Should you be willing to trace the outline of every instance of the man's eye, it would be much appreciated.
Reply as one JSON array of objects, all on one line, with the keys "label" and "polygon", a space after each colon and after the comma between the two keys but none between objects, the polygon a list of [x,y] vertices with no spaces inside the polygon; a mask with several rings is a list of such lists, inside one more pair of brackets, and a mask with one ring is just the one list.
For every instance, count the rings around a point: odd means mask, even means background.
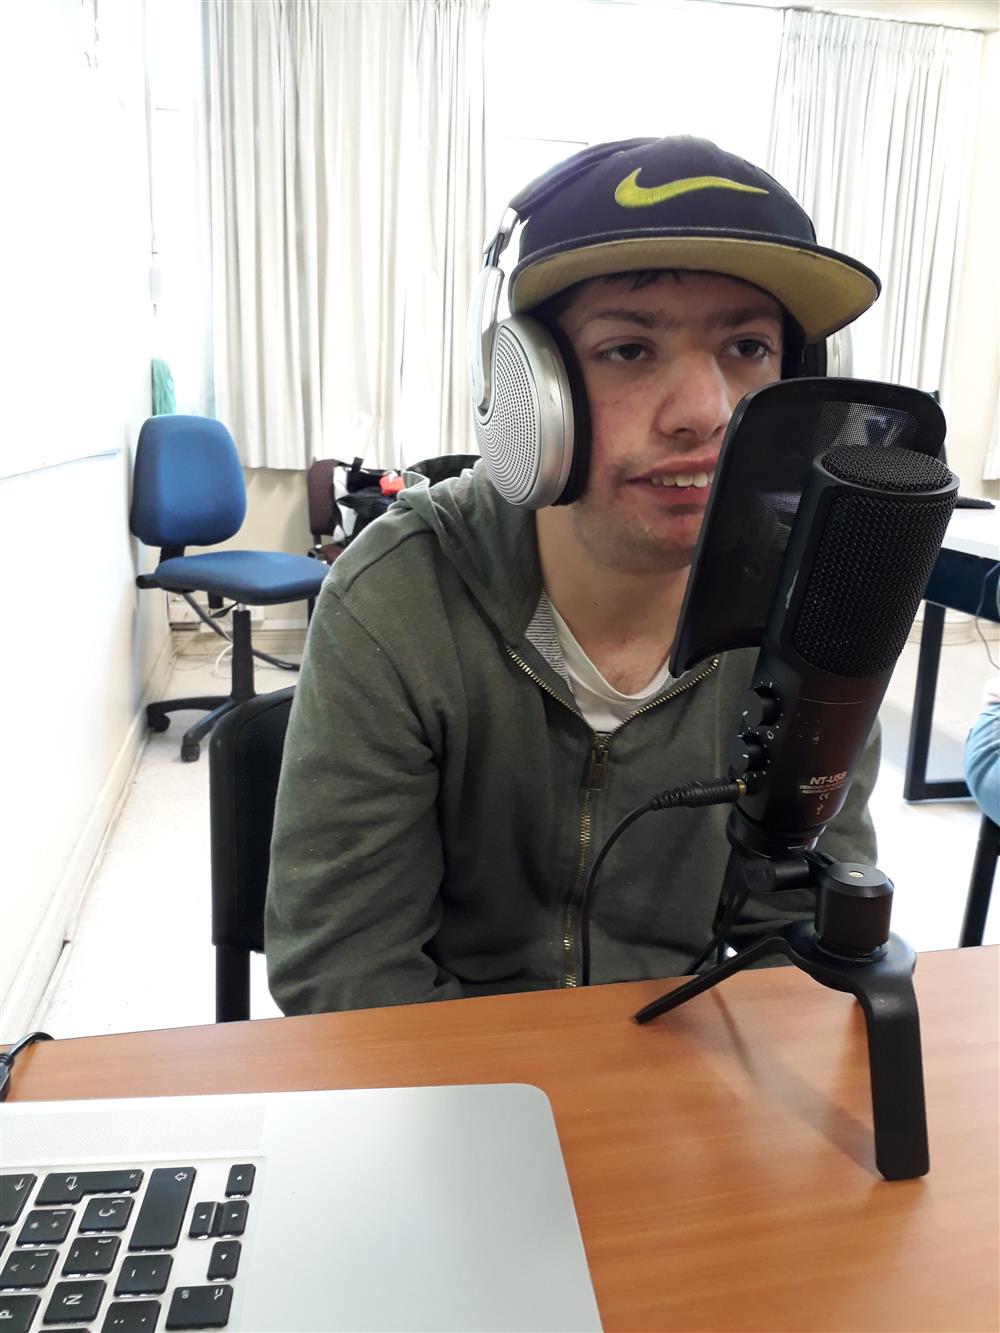
[{"label": "man's eye", "polygon": [[639,360],[645,353],[644,345],[637,343],[622,343],[597,353],[597,361],[616,363],[629,363]]},{"label": "man's eye", "polygon": [[739,340],[732,345],[742,359],[749,360],[765,360],[771,353],[771,348],[762,340],[754,338],[745,338]]}]

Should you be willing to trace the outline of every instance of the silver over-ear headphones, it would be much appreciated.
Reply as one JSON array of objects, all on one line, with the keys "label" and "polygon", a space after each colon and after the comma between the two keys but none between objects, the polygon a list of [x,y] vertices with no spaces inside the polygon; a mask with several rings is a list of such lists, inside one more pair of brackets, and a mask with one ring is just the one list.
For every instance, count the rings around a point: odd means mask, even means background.
[{"label": "silver over-ear headphones", "polygon": [[560,335],[529,316],[513,315],[498,322],[497,316],[505,275],[498,263],[518,223],[526,221],[531,212],[569,182],[620,150],[653,141],[638,139],[598,145],[583,150],[526,186],[510,203],[484,253],[484,265],[471,298],[467,330],[469,375],[476,435],[482,457],[496,490],[512,505],[531,509],[570,502],[580,497],[586,480],[590,435],[586,395],[572,354]]}]

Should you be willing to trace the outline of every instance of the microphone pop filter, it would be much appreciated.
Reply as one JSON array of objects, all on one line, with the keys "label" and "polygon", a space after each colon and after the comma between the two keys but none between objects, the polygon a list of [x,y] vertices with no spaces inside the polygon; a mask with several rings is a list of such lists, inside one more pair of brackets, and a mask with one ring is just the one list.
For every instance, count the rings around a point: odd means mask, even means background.
[{"label": "microphone pop filter", "polygon": [[[761,646],[789,537],[806,482],[815,461],[823,456],[841,460],[878,487],[876,468],[889,469],[905,495],[906,482],[899,457],[926,458],[935,465],[945,437],[945,422],[940,407],[923,391],[878,382],[820,377],[776,382],[746,396],[737,406],[726,433],[693,560],[670,660],[670,672],[677,677],[708,656],[736,648]],[[911,540],[907,525],[917,515],[850,507],[844,511],[841,536],[830,535],[829,542],[838,544],[840,561],[850,560],[853,549],[850,529],[866,522],[885,526],[878,540],[886,545]],[[827,570],[833,571],[837,562],[831,549]],[[843,596],[849,595],[850,583],[843,583]]]}]

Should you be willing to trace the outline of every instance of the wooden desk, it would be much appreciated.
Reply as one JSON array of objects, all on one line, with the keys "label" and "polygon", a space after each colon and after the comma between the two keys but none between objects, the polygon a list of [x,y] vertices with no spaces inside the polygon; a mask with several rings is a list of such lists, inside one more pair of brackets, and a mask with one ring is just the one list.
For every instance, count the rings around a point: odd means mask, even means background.
[{"label": "wooden desk", "polygon": [[875,1172],[863,1019],[851,997],[827,990],[791,967],[743,974],[645,1028],[628,1022],[631,1013],[665,989],[654,982],[46,1043],[27,1050],[16,1065],[12,1097],[35,1099],[521,1080],[543,1087],[553,1104],[605,1330],[758,1330],[775,1333],[971,1332],[998,1328],[998,1106],[998,948],[926,953],[917,960],[916,985],[921,1009],[932,1172],[920,1180],[886,1183]]}]

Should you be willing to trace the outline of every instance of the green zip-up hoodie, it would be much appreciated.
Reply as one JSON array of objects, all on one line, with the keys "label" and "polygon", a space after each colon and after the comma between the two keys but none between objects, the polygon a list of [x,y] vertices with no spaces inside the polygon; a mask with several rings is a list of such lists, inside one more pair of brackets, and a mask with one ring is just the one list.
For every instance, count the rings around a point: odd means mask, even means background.
[{"label": "green zip-up hoodie", "polygon": [[[335,562],[317,601],[290,720],[275,818],[266,919],[266,947],[271,990],[285,1013],[303,1013],[576,985],[580,976],[580,895],[594,853],[623,816],[661,789],[727,775],[729,749],[757,653],[746,649],[700,664],[607,736],[595,734],[574,705],[540,580],[533,516],[500,500],[481,465],[453,480],[411,487]],[[621,836],[602,866],[590,917],[592,982],[678,975],[708,941],[729,848],[724,832],[728,806],[648,814]],[[876,733],[858,769],[846,806],[819,843],[837,859],[875,862],[875,839],[866,804],[879,764]],[[771,925],[812,914],[812,896],[802,892],[750,900],[731,939],[740,946]]]}]

